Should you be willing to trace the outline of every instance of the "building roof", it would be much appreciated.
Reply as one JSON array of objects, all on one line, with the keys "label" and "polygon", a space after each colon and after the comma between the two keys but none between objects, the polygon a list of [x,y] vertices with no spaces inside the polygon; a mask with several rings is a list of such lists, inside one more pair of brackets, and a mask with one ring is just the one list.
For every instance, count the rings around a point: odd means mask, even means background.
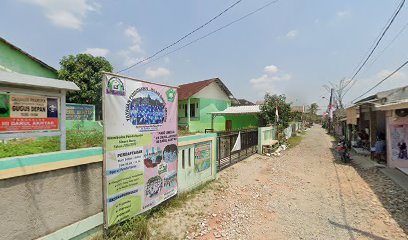
[{"label": "building roof", "polygon": [[44,62],[24,51],[16,46],[12,44],[6,40],[4,38],[0,37],[0,42],[2,42],[8,45],[12,48],[21,53],[25,55],[29,58],[38,63],[49,70],[56,73],[57,71],[57,70]]},{"label": "building roof", "polygon": [[367,103],[388,104],[393,103],[407,99],[408,99],[408,85],[402,87],[396,88],[390,90],[379,92],[375,94],[355,102],[355,104],[360,105],[366,103]]},{"label": "building roof", "polygon": [[237,102],[236,106],[246,106],[255,105],[254,103],[248,100],[244,99],[237,99],[238,103]]},{"label": "building roof", "polygon": [[4,72],[0,71],[0,86],[21,87],[39,88],[41,89],[48,88],[46,89],[65,90],[81,90],[75,83],[68,81],[54,79],[23,74],[11,72]]},{"label": "building roof", "polygon": [[305,107],[303,106],[291,106],[291,112],[297,112],[304,113],[305,111]]},{"label": "building roof", "polygon": [[209,113],[209,114],[221,116],[230,115],[250,115],[257,114],[261,112],[260,105],[252,105],[248,106],[233,106],[229,107],[223,111]]},{"label": "building roof", "polygon": [[212,83],[216,83],[225,93],[231,100],[232,102],[236,103],[238,102],[235,98],[230,91],[219,78],[214,78],[212,79],[204,80],[180,85],[178,91],[178,99],[181,100],[186,100],[191,97],[198,92]]}]

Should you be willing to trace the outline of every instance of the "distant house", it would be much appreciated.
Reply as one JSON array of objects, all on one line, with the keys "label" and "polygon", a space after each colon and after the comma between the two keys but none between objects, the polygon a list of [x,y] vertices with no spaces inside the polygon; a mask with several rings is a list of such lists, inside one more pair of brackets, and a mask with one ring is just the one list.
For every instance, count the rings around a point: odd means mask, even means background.
[{"label": "distant house", "polygon": [[57,78],[57,70],[38,59],[19,48],[4,39],[0,37],[0,71],[13,72],[29,75],[51,78]]},{"label": "distant house", "polygon": [[367,145],[368,150],[374,146],[378,137],[383,138],[385,135],[386,147],[386,159],[389,167],[393,167],[402,168],[408,171],[408,156],[406,148],[408,141],[408,85],[405,86],[380,92],[365,98],[358,101],[352,106],[346,109],[346,115],[345,119],[347,126],[345,132],[346,137],[351,141],[357,139],[357,135],[352,132],[358,133],[362,131],[366,132],[369,137]]},{"label": "distant house", "polygon": [[[207,129],[212,129],[216,131],[235,130],[245,128],[252,126],[256,127],[258,124],[258,120],[256,114],[249,114],[229,115],[227,116],[220,113],[230,107],[239,103],[230,91],[219,78],[215,78],[206,80],[180,85],[178,92],[179,97],[178,108],[178,123],[180,128],[188,129],[191,132],[203,132]],[[218,113],[216,116],[210,113]]]},{"label": "distant house", "polygon": [[255,105],[254,103],[245,99],[237,99],[238,103],[234,104],[234,103],[231,105],[236,106],[248,106]]}]

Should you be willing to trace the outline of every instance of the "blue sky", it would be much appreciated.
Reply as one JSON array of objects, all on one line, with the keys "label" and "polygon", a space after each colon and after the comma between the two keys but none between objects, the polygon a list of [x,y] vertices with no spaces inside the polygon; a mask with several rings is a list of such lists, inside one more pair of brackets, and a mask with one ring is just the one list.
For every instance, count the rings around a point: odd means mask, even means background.
[{"label": "blue sky", "polygon": [[[296,104],[309,104],[314,101],[322,105],[328,104],[320,97],[329,95],[321,85],[351,77],[354,69],[369,49],[400,1],[396,0],[341,0],[336,1],[318,0],[281,0],[262,11],[180,51],[153,63],[134,68],[122,74],[145,80],[173,85],[218,77],[227,85],[236,97],[254,101],[262,98],[265,92],[284,94]],[[113,65],[116,71],[152,54],[210,19],[236,1],[202,0],[157,1],[123,0],[119,1],[97,0],[3,0],[0,12],[0,36],[58,69],[62,56],[84,52],[105,56]],[[404,62],[408,54],[408,30],[404,31],[386,51],[382,51],[407,22],[408,6],[405,6],[394,24],[373,56],[377,61],[368,64],[357,77],[357,82],[346,98],[346,104]],[[234,8],[183,42],[186,43],[238,18],[268,2],[264,0],[244,0]],[[378,91],[408,84],[407,68],[381,86]]]}]

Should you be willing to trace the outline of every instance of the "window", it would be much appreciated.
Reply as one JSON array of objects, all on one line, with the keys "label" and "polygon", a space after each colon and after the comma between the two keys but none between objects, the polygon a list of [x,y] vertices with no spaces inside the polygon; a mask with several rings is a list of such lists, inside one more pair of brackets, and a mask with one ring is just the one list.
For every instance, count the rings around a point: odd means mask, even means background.
[{"label": "window", "polygon": [[188,115],[187,108],[187,104],[184,104],[184,116],[187,117]]},{"label": "window", "polygon": [[190,104],[190,117],[196,117],[196,111],[195,104]]}]

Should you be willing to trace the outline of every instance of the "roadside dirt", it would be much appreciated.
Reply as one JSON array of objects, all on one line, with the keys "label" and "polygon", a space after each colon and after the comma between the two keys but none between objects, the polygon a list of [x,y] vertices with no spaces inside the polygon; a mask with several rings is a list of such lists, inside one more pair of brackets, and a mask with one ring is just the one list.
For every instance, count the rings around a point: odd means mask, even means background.
[{"label": "roadside dirt", "polygon": [[151,220],[150,224],[154,239],[408,239],[408,193],[397,186],[380,172],[375,169],[365,170],[351,164],[343,164],[335,159],[331,150],[331,138],[320,127],[316,126],[309,130],[300,144],[294,148],[288,150],[280,157],[270,157],[255,155],[221,172],[219,178],[189,201],[185,203],[185,207],[171,211],[164,217]]}]

